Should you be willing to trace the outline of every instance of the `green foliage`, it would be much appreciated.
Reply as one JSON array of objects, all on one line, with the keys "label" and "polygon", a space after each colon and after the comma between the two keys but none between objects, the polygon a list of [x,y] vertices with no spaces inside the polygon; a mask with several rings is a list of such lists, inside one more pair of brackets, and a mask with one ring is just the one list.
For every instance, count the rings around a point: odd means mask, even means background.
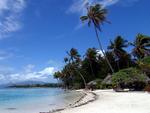
[{"label": "green foliage", "polygon": [[141,34],[138,34],[136,37],[135,41],[132,43],[131,44],[133,47],[134,45],[133,54],[134,56],[140,59],[146,57],[144,56],[149,56],[150,54],[150,36],[145,35]]},{"label": "green foliage", "polygon": [[138,64],[142,71],[148,75],[150,78],[150,56],[146,56],[148,57],[145,57],[142,59],[138,61]]},{"label": "green foliage", "polygon": [[128,88],[137,90],[141,90],[146,84],[147,78],[145,74],[144,74],[139,70],[135,68],[129,68],[121,70],[118,72],[113,74],[112,81],[113,86],[115,87]]},{"label": "green foliage", "polygon": [[116,61],[118,70],[122,69],[127,68],[131,65],[132,65],[131,55],[126,52],[125,49],[126,48],[129,46],[128,41],[121,37],[122,36],[118,36],[113,40],[115,41],[110,41],[110,46],[109,44],[108,48],[112,53],[114,55],[115,61]]},{"label": "green foliage", "polygon": [[[123,48],[127,46],[127,41],[123,39],[119,36],[109,45],[111,45],[111,49],[110,50],[105,52],[107,56],[102,56],[102,55],[98,53],[98,49],[94,48],[88,48],[83,57],[80,55],[77,49],[73,48],[68,52],[67,53],[67,57],[64,58],[65,65],[64,66],[60,71],[54,73],[54,78],[59,79],[63,84],[64,88],[75,89],[83,88],[87,85],[86,84],[92,81],[99,80],[100,78],[100,80],[94,87],[94,88],[99,89],[108,89],[113,87],[118,86],[122,88],[127,88],[131,89],[140,90],[144,88],[146,83],[146,78],[148,81],[148,79],[145,75],[146,73],[150,78],[150,57],[147,52],[144,54],[148,56],[146,57],[137,59],[133,59],[133,58],[132,54],[130,54]],[[101,82],[101,81],[105,79],[108,74],[112,72],[108,64],[107,63],[106,58],[108,59],[113,68],[116,73],[113,74],[112,80],[112,84],[108,84]],[[149,46],[150,45],[145,45],[147,41],[146,42],[147,38],[142,38],[145,47]],[[142,70],[140,72],[139,68],[140,69]],[[144,71],[145,74],[143,74]],[[115,54],[113,53],[116,52]]]},{"label": "green foliage", "polygon": [[150,65],[150,56],[148,56],[144,58],[140,61],[146,65]]},{"label": "green foliage", "polygon": [[99,46],[100,49],[104,56],[106,61],[110,68],[112,73],[114,72],[114,70],[111,65],[106,55],[105,56],[105,52],[103,50],[102,44],[99,37],[99,33],[97,33],[101,31],[101,24],[102,26],[104,22],[108,22],[106,18],[107,11],[108,10],[101,6],[103,5],[100,4],[95,4],[93,5],[87,5],[87,14],[83,16],[80,18],[82,22],[86,21],[88,22],[88,26],[91,26],[89,25],[93,24],[95,30],[96,36]]},{"label": "green foliage", "polygon": [[60,71],[54,73],[54,78],[59,79],[57,78],[61,78],[62,75]]},{"label": "green foliage", "polygon": [[94,89],[100,89],[101,88],[101,84],[103,80],[102,79],[98,79],[98,78],[88,83],[88,87]]},{"label": "green foliage", "polygon": [[102,83],[100,87],[100,89],[112,89],[112,85],[110,84],[108,84]]},{"label": "green foliage", "polygon": [[94,4],[96,5],[87,6],[87,15],[85,15],[81,17],[80,18],[82,22],[87,21],[88,22],[88,26],[90,26],[92,24],[98,29],[100,30],[101,23],[102,25],[104,22],[108,22],[106,18],[107,10],[106,9],[101,6],[103,5],[98,4]]}]

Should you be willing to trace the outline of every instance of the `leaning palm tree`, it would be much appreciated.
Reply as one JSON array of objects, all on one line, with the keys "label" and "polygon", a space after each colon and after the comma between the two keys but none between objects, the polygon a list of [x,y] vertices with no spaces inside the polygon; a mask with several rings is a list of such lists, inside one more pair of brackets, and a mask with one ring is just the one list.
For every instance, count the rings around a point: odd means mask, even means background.
[{"label": "leaning palm tree", "polygon": [[149,56],[150,54],[150,36],[147,36],[142,34],[138,34],[136,37],[136,41],[135,39],[134,43],[130,43],[133,47],[134,45],[133,54],[133,55],[140,59],[144,58],[145,56]]},{"label": "leaning palm tree", "polygon": [[69,53],[68,51],[67,53],[69,57],[68,61],[71,66],[70,65],[70,69],[74,70],[79,74],[82,79],[84,83],[84,87],[86,88],[87,84],[85,78],[84,77],[78,69],[79,66],[80,68],[81,62],[80,55],[79,54],[77,50],[78,49],[72,48]]},{"label": "leaning palm tree", "polygon": [[96,62],[97,58],[97,52],[96,48],[89,48],[86,53],[85,56],[85,58],[89,61],[90,67],[93,77],[95,77],[94,71],[93,68],[93,64],[92,66],[93,62]]},{"label": "leaning palm tree", "polygon": [[98,31],[101,31],[101,26],[104,22],[108,22],[106,18],[107,10],[103,8],[100,4],[95,4],[97,5],[87,6],[87,15],[85,16],[80,17],[81,21],[84,22],[84,21],[88,21],[88,25],[89,27],[92,23],[94,26],[94,27],[98,43],[101,50],[110,68],[113,74],[114,72],[114,71],[104,51],[100,40],[99,37]]}]

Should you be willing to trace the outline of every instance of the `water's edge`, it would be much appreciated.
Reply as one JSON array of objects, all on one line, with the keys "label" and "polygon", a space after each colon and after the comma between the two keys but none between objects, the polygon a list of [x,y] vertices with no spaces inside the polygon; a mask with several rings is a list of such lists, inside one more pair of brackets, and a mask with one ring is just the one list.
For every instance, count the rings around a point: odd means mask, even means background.
[{"label": "water's edge", "polygon": [[98,95],[96,93],[89,91],[81,90],[83,91],[79,90],[81,91],[76,91],[84,94],[77,100],[73,103],[68,106],[64,107],[65,108],[60,108],[52,110],[51,110],[48,112],[39,112],[42,113],[59,113],[57,112],[61,113],[59,112],[63,111],[67,109],[70,109],[82,106],[95,101],[98,99]]},{"label": "water's edge", "polygon": [[[0,92],[0,112],[7,113],[38,113],[41,111],[48,111],[54,109],[63,108],[70,105],[75,102],[84,95],[82,94],[84,93],[73,91],[65,91],[61,89],[49,89],[45,88],[47,89],[1,89]],[[23,111],[24,110],[26,111]]]}]

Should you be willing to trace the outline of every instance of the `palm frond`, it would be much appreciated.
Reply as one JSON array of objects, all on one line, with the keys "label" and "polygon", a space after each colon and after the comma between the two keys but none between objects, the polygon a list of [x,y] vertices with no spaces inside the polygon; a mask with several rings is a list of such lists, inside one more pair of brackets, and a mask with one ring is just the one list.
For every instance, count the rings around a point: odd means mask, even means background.
[{"label": "palm frond", "polygon": [[84,21],[88,20],[88,16],[81,16],[80,18],[83,23]]}]

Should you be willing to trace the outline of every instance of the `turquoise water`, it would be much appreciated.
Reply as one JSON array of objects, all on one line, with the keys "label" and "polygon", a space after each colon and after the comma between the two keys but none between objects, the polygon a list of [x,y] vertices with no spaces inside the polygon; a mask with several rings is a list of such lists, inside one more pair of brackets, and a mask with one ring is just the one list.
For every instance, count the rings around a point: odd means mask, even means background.
[{"label": "turquoise water", "polygon": [[79,98],[80,98],[82,94],[77,92],[71,91],[69,91],[67,92],[61,89],[47,88],[37,88],[23,89],[19,89],[16,88],[12,89],[0,89],[0,113],[32,113],[47,112],[52,109],[58,108],[62,108],[70,104],[75,101]]},{"label": "turquoise water", "polygon": [[65,90],[60,89],[40,88],[23,89],[19,89],[16,88],[12,89],[0,89],[0,105],[8,104],[14,102],[12,103],[17,102],[21,102],[25,100],[28,101],[32,99],[38,99],[42,97],[47,97],[59,95],[65,92],[63,91]]}]

